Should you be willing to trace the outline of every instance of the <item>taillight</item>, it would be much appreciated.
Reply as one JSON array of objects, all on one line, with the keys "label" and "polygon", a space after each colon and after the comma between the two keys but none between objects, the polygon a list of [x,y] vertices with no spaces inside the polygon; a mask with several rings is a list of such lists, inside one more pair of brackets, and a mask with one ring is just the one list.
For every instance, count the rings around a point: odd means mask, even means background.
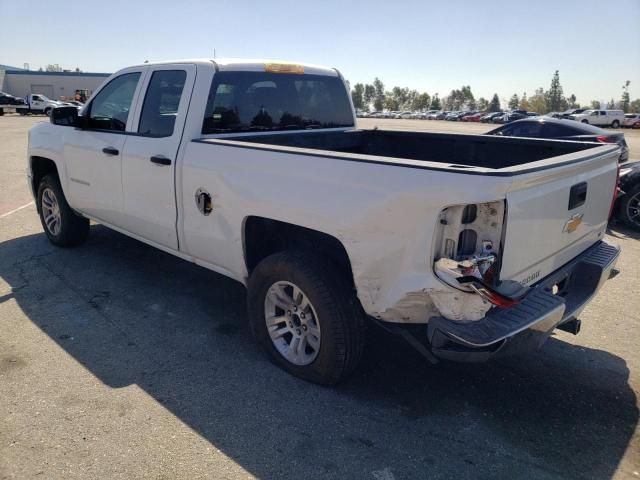
[{"label": "taillight", "polygon": [[[477,293],[494,305],[505,306],[512,300],[494,291],[491,287],[499,284],[500,261],[502,254],[502,234],[506,205],[504,201],[450,206],[441,211],[436,231],[433,256],[434,270],[439,278],[452,287],[469,292]],[[461,277],[478,279],[480,283],[467,282],[463,284],[458,281]]]},{"label": "taillight", "polygon": [[606,135],[600,135],[596,137],[598,142],[603,143],[616,143],[616,141],[615,137]]},{"label": "taillight", "polygon": [[466,285],[471,288],[471,289],[493,305],[502,308],[509,308],[519,303],[525,298],[529,291],[527,287],[522,286],[512,295],[507,295],[498,291],[484,281],[472,276],[464,276],[456,279],[462,285]]}]

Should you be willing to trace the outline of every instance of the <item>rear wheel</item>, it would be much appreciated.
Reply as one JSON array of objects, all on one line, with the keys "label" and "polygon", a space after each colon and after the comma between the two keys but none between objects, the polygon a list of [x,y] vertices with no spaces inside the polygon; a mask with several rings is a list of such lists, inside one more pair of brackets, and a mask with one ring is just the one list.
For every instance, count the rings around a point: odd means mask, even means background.
[{"label": "rear wheel", "polygon": [[621,123],[617,120],[614,120],[611,125],[612,127],[613,128],[617,128],[615,129],[619,128],[620,124]]},{"label": "rear wheel", "polygon": [[335,384],[349,375],[356,366],[361,357],[364,343],[364,316],[350,284],[341,272],[329,262],[316,260],[313,253],[295,252],[282,252],[267,257],[256,268],[252,274],[248,288],[248,309],[252,332],[274,363],[295,376],[310,382],[326,385]]},{"label": "rear wheel", "polygon": [[625,191],[625,195],[621,198],[618,214],[618,218],[627,225],[635,229],[640,230],[640,183]]},{"label": "rear wheel", "polygon": [[583,119],[581,122],[581,123],[588,124],[589,124],[589,121],[587,119]]},{"label": "rear wheel", "polygon": [[58,246],[67,247],[79,245],[86,240],[89,230],[89,220],[76,214],[68,204],[56,175],[47,175],[40,181],[37,198],[38,202],[37,207],[43,228],[50,242]]}]

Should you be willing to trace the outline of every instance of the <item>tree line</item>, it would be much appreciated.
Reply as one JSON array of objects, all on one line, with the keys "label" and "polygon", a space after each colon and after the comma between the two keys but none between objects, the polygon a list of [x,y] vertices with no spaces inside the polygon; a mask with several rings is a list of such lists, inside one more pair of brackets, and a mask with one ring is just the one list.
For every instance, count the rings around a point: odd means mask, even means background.
[{"label": "tree line", "polygon": [[[451,91],[446,97],[440,98],[437,93],[432,96],[427,93],[404,87],[394,87],[387,91],[383,82],[377,76],[371,84],[356,83],[351,91],[354,107],[358,110],[368,111],[372,110],[379,111],[387,110],[391,111],[462,110],[500,111],[503,107],[496,92],[489,101],[483,97],[476,99],[469,85]],[[526,92],[520,96],[515,92],[507,102],[506,107],[511,110],[520,109],[545,114],[551,112],[560,112],[568,109],[581,107],[574,94],[565,97],[560,80],[559,72],[557,69],[552,77],[549,89],[545,90],[541,87],[535,90],[533,95],[527,96]],[[640,99],[630,100],[629,90],[630,80],[623,85],[621,98],[617,101],[612,98],[610,102],[603,106],[600,101],[595,100],[584,106],[593,109],[605,108],[610,109],[620,109],[626,112],[640,112]]]}]

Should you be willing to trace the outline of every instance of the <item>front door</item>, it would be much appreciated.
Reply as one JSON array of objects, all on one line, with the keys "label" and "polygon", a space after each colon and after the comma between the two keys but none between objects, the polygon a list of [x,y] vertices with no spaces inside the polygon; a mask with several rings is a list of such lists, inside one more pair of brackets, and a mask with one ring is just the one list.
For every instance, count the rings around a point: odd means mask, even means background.
[{"label": "front door", "polygon": [[141,83],[142,69],[125,72],[113,79],[100,90],[84,110],[84,115],[89,117],[85,129],[73,128],[64,129],[64,154],[67,170],[67,193],[71,205],[89,216],[117,226],[122,226],[122,154],[126,139],[125,133],[127,124],[132,119],[130,113]]},{"label": "front door", "polygon": [[174,65],[148,67],[145,84],[140,98],[144,100],[136,115],[133,126],[136,133],[127,137],[123,155],[123,206],[127,230],[157,244],[176,250],[178,246],[176,223],[175,170],[177,157],[196,72],[195,65]]}]

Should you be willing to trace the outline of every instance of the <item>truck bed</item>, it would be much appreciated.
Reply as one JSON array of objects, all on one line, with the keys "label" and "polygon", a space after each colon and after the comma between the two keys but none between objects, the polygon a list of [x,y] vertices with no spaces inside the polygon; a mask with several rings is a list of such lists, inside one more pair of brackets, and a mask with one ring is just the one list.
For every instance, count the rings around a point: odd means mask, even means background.
[{"label": "truck bed", "polygon": [[[443,166],[458,169],[477,167],[481,169],[502,170],[581,151],[600,146],[595,143],[504,137],[481,135],[380,130],[353,130],[341,131],[278,133],[269,134],[225,136],[224,139],[206,140],[228,142],[240,147],[244,143],[261,144],[261,148],[270,145],[300,149],[313,150],[401,159],[444,164]],[[585,160],[584,155],[579,155],[575,160]],[[545,164],[537,167],[543,169]],[[297,149],[295,153],[303,153]],[[556,166],[555,162],[548,166]]]}]

